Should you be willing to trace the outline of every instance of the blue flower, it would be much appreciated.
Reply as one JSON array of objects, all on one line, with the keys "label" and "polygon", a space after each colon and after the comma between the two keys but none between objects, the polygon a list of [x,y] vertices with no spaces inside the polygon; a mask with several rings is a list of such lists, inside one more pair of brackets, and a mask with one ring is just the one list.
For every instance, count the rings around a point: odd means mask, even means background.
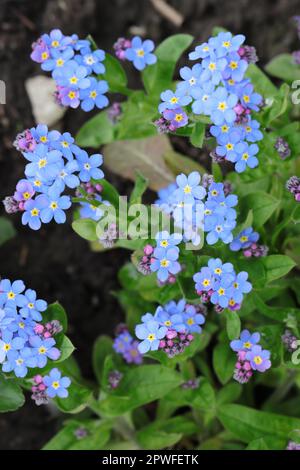
[{"label": "blue flower", "polygon": [[248,248],[252,243],[256,243],[257,242],[259,238],[259,234],[256,232],[254,232],[252,227],[247,227],[247,228],[240,232],[234,239],[231,243],[229,248],[233,251],[238,251],[242,249]]},{"label": "blue flower", "polygon": [[48,204],[48,198],[44,195],[38,195],[34,200],[32,199],[28,201],[24,204],[24,209],[25,211],[22,216],[22,225],[27,225],[28,224],[31,229],[35,230],[39,230],[41,227],[41,211],[46,208]]},{"label": "blue flower", "polygon": [[214,278],[212,270],[208,267],[203,267],[200,272],[194,274],[193,279],[195,283],[195,287],[197,291],[208,291],[212,289],[214,284]]},{"label": "blue flower", "polygon": [[90,47],[84,47],[80,49],[80,55],[76,55],[75,59],[79,64],[84,66],[87,70],[89,75],[93,72],[96,74],[105,74],[105,67],[103,63],[105,56],[105,52],[100,49],[94,50],[96,51],[91,51]]},{"label": "blue flower", "polygon": [[62,160],[58,165],[59,171],[56,179],[54,185],[57,190],[61,193],[63,192],[66,186],[72,189],[76,188],[80,185],[80,181],[77,175],[73,174],[79,170],[78,164],[76,160],[71,160],[66,163]]},{"label": "blue flower", "polygon": [[206,237],[206,242],[210,245],[216,244],[218,240],[222,240],[226,244],[230,243],[233,238],[232,231],[236,225],[236,220],[225,219],[221,216],[216,216],[214,221],[213,226],[206,226],[206,219],[205,221],[204,230],[208,233]]},{"label": "blue flower", "polygon": [[66,133],[61,134],[59,138],[59,139],[54,142],[51,143],[54,149],[59,150],[67,160],[72,161],[74,157],[74,154],[79,153],[80,149],[75,143],[74,145],[75,140],[74,139],[69,132],[64,132]]},{"label": "blue flower", "polygon": [[57,69],[53,72],[53,76],[56,81],[58,85],[72,89],[79,90],[87,88],[90,86],[90,80],[91,79],[87,78],[88,73],[87,69],[83,66],[79,66],[76,62],[72,62],[61,69]]},{"label": "blue flower", "polygon": [[35,129],[34,127],[30,129],[31,134],[37,143],[37,144],[52,145],[59,139],[61,134],[57,131],[55,130],[49,131],[47,125],[42,124],[38,124]]},{"label": "blue flower", "polygon": [[66,215],[64,211],[65,210],[71,207],[71,200],[69,196],[60,196],[60,193],[58,189],[54,187],[49,189],[47,197],[47,206],[42,209],[40,215],[41,221],[44,223],[49,223],[54,217],[55,223],[60,224],[65,223],[66,219]]},{"label": "blue flower", "polygon": [[137,36],[132,39],[130,48],[126,49],[125,54],[125,58],[133,63],[135,68],[140,71],[144,69],[148,65],[153,64],[157,62],[157,58],[152,52],[155,48],[153,41],[149,40],[142,41],[140,37]]},{"label": "blue flower", "polygon": [[[80,213],[80,217],[82,218],[96,220],[94,221],[99,221],[103,216],[104,215],[104,211],[102,207],[94,205],[91,201],[91,203],[81,203]],[[95,198],[97,201],[102,202],[103,205],[109,205],[111,204],[107,201],[102,201],[102,197],[100,195],[96,195]]]},{"label": "blue flower", "polygon": [[235,303],[239,304],[242,302],[243,298],[243,294],[248,293],[252,290],[252,286],[250,282],[248,282],[248,273],[244,271],[243,271],[239,273],[238,273],[232,285],[233,289],[232,290],[232,294],[231,296]]},{"label": "blue flower", "polygon": [[180,75],[183,80],[183,81],[178,84],[177,89],[179,92],[183,92],[184,94],[193,96],[193,92],[200,84],[200,79],[202,72],[202,68],[201,64],[196,64],[191,68],[190,68],[186,66],[180,69]]},{"label": "blue flower", "polygon": [[194,204],[195,200],[200,200],[204,198],[206,194],[206,190],[199,184],[201,180],[200,172],[194,171],[187,176],[183,174],[183,173],[177,176],[176,181],[178,188],[175,192],[174,195],[178,203],[179,202],[183,202],[186,204]]},{"label": "blue flower", "polygon": [[11,283],[9,279],[4,279],[0,281],[0,305],[11,308],[22,306],[24,299],[24,295],[21,293],[25,290],[25,286],[22,280],[17,280]]},{"label": "blue flower", "polygon": [[261,104],[262,100],[262,96],[257,93],[254,92],[254,88],[252,84],[248,83],[245,87],[243,87],[240,98],[241,102],[245,107],[255,111],[259,111],[259,105]]},{"label": "blue flower", "polygon": [[239,82],[243,80],[244,76],[245,73],[248,67],[248,62],[240,58],[239,54],[235,52],[232,52],[227,58],[228,62],[226,67],[223,73],[223,77],[227,80],[230,78],[234,80],[235,82]]},{"label": "blue flower", "polygon": [[115,338],[113,345],[114,350],[117,352],[122,354],[123,353],[127,350],[128,350],[133,340],[133,339],[129,332],[128,331],[124,331]]},{"label": "blue flower", "polygon": [[238,99],[236,95],[232,94],[228,94],[227,90],[223,87],[219,87],[211,97],[211,118],[214,124],[219,126],[224,123],[231,124],[236,120],[236,114],[233,108],[234,108],[237,103]]},{"label": "blue flower", "polygon": [[35,335],[29,338],[29,343],[32,348],[34,354],[36,358],[36,367],[42,368],[46,366],[48,357],[52,360],[57,360],[61,354],[59,350],[55,347],[56,341],[52,338],[45,339],[41,339],[40,336]]},{"label": "blue flower", "polygon": [[227,160],[232,161],[237,158],[236,148],[236,144],[240,142],[242,138],[241,132],[236,128],[232,128],[232,130],[219,136],[217,140],[218,144],[216,151],[219,156],[226,157]]},{"label": "blue flower", "polygon": [[202,81],[211,81],[214,85],[218,85],[222,79],[222,74],[225,68],[226,68],[227,62],[225,58],[218,58],[213,52],[209,57],[205,58],[202,63],[203,71],[201,78]]},{"label": "blue flower", "polygon": [[238,35],[234,36],[229,32],[220,32],[217,36],[210,39],[210,45],[215,49],[217,57],[223,57],[227,55],[232,52],[237,52],[245,40],[245,35]]},{"label": "blue flower", "polygon": [[170,274],[175,275],[181,270],[180,265],[177,260],[179,256],[179,251],[177,247],[174,247],[169,249],[159,248],[155,248],[153,255],[153,261],[150,266],[151,271],[157,273],[157,277],[159,281],[163,282],[167,281]]},{"label": "blue flower", "polygon": [[53,150],[49,151],[48,146],[43,144],[39,144],[33,152],[24,154],[24,155],[31,163],[27,164],[25,170],[25,175],[30,178],[38,176],[44,183],[51,182],[55,179],[58,173],[59,169],[59,165],[62,160],[62,156],[61,152],[57,150]]},{"label": "blue flower", "polygon": [[225,263],[223,264],[220,258],[214,258],[216,259],[211,258],[208,262],[208,266],[211,271],[216,278],[216,279],[220,279],[222,276],[226,275],[226,277],[231,276],[231,280],[233,281],[235,277],[234,269],[232,263]]},{"label": "blue flower", "polygon": [[254,168],[258,166],[258,160],[256,156],[259,150],[258,146],[255,144],[250,144],[250,145],[245,142],[239,142],[236,146],[237,157],[231,160],[235,163],[235,170],[239,173],[244,172],[247,167]]},{"label": "blue flower", "polygon": [[102,155],[96,154],[89,156],[86,151],[81,150],[77,155],[76,158],[79,165],[80,172],[79,177],[82,182],[87,182],[91,180],[91,178],[98,180],[103,179],[104,175],[103,171],[97,167],[102,166],[103,160]]},{"label": "blue flower", "polygon": [[176,183],[171,183],[166,187],[161,189],[157,192],[158,198],[155,202],[156,206],[161,206],[165,211],[165,207],[169,207],[170,205],[170,196],[172,196],[174,192],[178,187]]},{"label": "blue flower", "polygon": [[162,92],[160,96],[162,101],[163,101],[159,106],[158,108],[160,113],[161,113],[167,109],[175,109],[179,107],[188,105],[191,101],[192,100],[190,96],[186,96],[182,90],[176,90],[175,93],[171,90],[167,90],[163,92]]},{"label": "blue flower", "polygon": [[237,352],[242,351],[247,351],[251,350],[253,346],[260,342],[260,333],[256,332],[252,334],[249,332],[250,331],[246,329],[242,331],[240,335],[240,339],[235,340],[231,341],[230,346],[233,350]]},{"label": "blue flower", "polygon": [[104,80],[98,81],[94,78],[90,78],[90,87],[80,91],[81,107],[83,110],[87,112],[91,110],[96,106],[97,108],[101,109],[105,107],[109,104],[108,98],[104,95],[108,90],[108,83]]},{"label": "blue flower", "polygon": [[6,330],[2,332],[2,337],[0,340],[0,363],[3,363],[7,355],[10,351],[19,350],[23,349],[23,348],[25,344],[25,339],[20,337],[14,337],[13,332]]},{"label": "blue flower", "polygon": [[195,50],[190,53],[189,54],[189,59],[191,60],[204,59],[208,57],[212,54],[214,53],[214,47],[212,43],[211,42],[211,38],[207,44],[207,42],[200,45],[196,46]]},{"label": "blue flower", "polygon": [[56,50],[63,50],[68,46],[72,44],[72,38],[68,36],[63,35],[63,33],[58,29],[53,29],[48,36],[48,34],[43,34],[42,37],[43,42],[48,46],[51,51]]},{"label": "blue flower", "polygon": [[36,321],[41,321],[42,317],[41,313],[47,309],[47,302],[41,299],[37,299],[37,295],[35,291],[31,289],[27,289],[25,292],[23,301],[22,302],[22,308],[20,309],[20,313],[24,319],[30,318]]},{"label": "blue flower", "polygon": [[29,337],[30,336],[34,335],[34,328],[36,324],[37,323],[30,318],[23,319],[22,315],[17,314],[14,319],[12,323],[10,323],[7,327],[8,331],[12,332],[16,335],[20,337],[25,339],[27,341]]},{"label": "blue flower", "polygon": [[212,125],[209,130],[210,130],[211,135],[212,135],[216,138],[222,138],[220,137],[232,130],[232,127],[227,125],[228,124],[223,124],[222,126],[218,126]]},{"label": "blue flower", "polygon": [[232,283],[232,279],[231,275],[223,275],[220,280],[215,283],[214,287],[214,291],[210,299],[212,303],[216,305],[216,304],[222,306],[220,307],[224,308],[228,307],[230,299],[232,298],[232,289],[231,285]]},{"label": "blue flower", "polygon": [[212,103],[211,98],[213,95],[215,88],[212,82],[205,82],[201,87],[197,87],[193,92],[193,98],[196,100],[192,104],[192,109],[195,114],[201,114],[210,115],[212,107]]},{"label": "blue flower", "polygon": [[259,141],[263,139],[263,135],[261,131],[259,130],[260,126],[260,124],[257,120],[253,120],[249,119],[249,121],[245,124],[244,128],[246,141],[253,142]]},{"label": "blue flower", "polygon": [[46,386],[46,392],[49,397],[53,398],[57,396],[60,398],[65,398],[68,396],[68,392],[67,388],[71,385],[71,380],[67,377],[62,377],[60,372],[56,367],[50,371],[49,375],[44,377],[43,381]]},{"label": "blue flower", "polygon": [[260,372],[264,372],[271,367],[270,355],[270,351],[266,350],[263,350],[261,346],[255,345],[254,345],[252,349],[246,353],[246,359],[250,361],[251,366],[253,370],[256,370]]},{"label": "blue flower", "polygon": [[167,310],[162,307],[158,307],[155,313],[155,320],[159,322],[160,325],[176,331],[181,332],[185,331],[185,326],[184,324],[182,315],[178,313],[172,314],[170,314]]},{"label": "blue flower", "polygon": [[188,305],[185,312],[183,315],[183,319],[186,326],[187,331],[190,333],[199,333],[199,335],[202,331],[202,328],[199,326],[204,324],[205,322],[205,318],[202,314],[198,313],[196,309],[193,305]]},{"label": "blue flower", "polygon": [[41,66],[42,70],[47,71],[52,71],[56,69],[58,69],[64,66],[72,59],[74,55],[74,50],[69,47],[63,51],[55,50],[54,49],[51,53],[51,57],[42,63]]},{"label": "blue flower", "polygon": [[25,347],[20,351],[14,350],[10,350],[7,354],[7,361],[3,364],[2,368],[3,372],[12,372],[12,370],[17,377],[22,378],[26,376],[28,371],[28,367],[32,368],[35,367],[37,362],[31,348]]},{"label": "blue flower", "polygon": [[214,200],[212,201],[222,202],[224,199],[224,187],[223,183],[219,183],[213,182],[209,185],[207,197],[208,195],[208,200]]},{"label": "blue flower", "polygon": [[9,326],[9,325],[15,321],[15,310],[12,308],[3,308],[5,309],[0,308],[0,331],[7,329]]},{"label": "blue flower", "polygon": [[160,340],[164,338],[166,334],[168,329],[164,326],[160,326],[157,321],[150,321],[145,324],[141,324],[136,326],[135,331],[137,338],[143,340],[138,346],[138,349],[141,354],[146,354],[149,350],[154,351],[158,349],[159,347]]},{"label": "blue flower", "polygon": [[171,234],[171,235],[166,231],[161,231],[163,232],[158,232],[155,237],[156,242],[158,248],[162,248],[167,249],[176,247],[182,240],[182,236],[178,233]]}]

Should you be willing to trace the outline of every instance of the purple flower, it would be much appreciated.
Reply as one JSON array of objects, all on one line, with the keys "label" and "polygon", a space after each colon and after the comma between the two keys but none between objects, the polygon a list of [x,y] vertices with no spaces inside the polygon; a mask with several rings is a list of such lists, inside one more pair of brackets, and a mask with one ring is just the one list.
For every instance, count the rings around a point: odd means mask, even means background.
[{"label": "purple flower", "polygon": [[21,202],[26,201],[30,199],[34,196],[35,192],[32,185],[29,181],[23,179],[19,181],[16,187],[16,190],[14,194],[14,199],[19,202]]},{"label": "purple flower", "polygon": [[250,361],[251,366],[253,370],[256,370],[260,372],[264,372],[271,367],[270,355],[270,351],[266,350],[263,350],[261,346],[257,345],[254,345],[252,349],[246,353],[246,359]]},{"label": "purple flower", "polygon": [[248,227],[245,229],[237,235],[231,243],[229,248],[233,251],[239,251],[239,250],[247,248],[251,246],[251,244],[257,242],[259,238],[259,234],[256,232],[254,232],[252,227]]},{"label": "purple flower", "polygon": [[163,112],[163,116],[168,122],[169,120],[169,130],[173,132],[178,128],[183,127],[188,124],[188,117],[186,113],[181,109],[183,108],[177,108],[175,109],[165,109]]}]

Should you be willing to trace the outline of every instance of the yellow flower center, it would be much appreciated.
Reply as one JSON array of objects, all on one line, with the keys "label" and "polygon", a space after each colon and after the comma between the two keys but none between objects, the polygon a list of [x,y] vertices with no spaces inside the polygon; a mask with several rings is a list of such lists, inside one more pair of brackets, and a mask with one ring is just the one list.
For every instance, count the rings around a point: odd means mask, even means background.
[{"label": "yellow flower center", "polygon": [[249,154],[248,153],[244,153],[242,156],[242,159],[246,161],[248,160],[249,156]]},{"label": "yellow flower center", "polygon": [[79,79],[75,76],[72,76],[69,81],[70,81],[71,84],[77,84],[78,80]]},{"label": "yellow flower center", "polygon": [[176,104],[178,102],[178,98],[174,96],[174,97],[171,98],[170,101],[171,104]]},{"label": "yellow flower center", "polygon": [[53,383],[52,381],[52,386],[54,389],[58,389],[59,387],[59,382],[55,381]]},{"label": "yellow flower center", "polygon": [[249,342],[245,342],[243,345],[244,348],[250,349],[252,346],[252,344],[248,341]]},{"label": "yellow flower center", "polygon": [[219,288],[218,293],[220,296],[224,295],[225,293],[225,289],[221,288]]},{"label": "yellow flower center", "polygon": [[250,126],[246,126],[245,130],[246,128],[246,132],[251,132],[251,127]]},{"label": "yellow flower center", "polygon": [[54,200],[52,203],[51,201],[50,208],[53,210],[57,209],[58,205]]},{"label": "yellow flower center", "polygon": [[19,322],[19,324],[18,324],[21,329],[22,327],[22,330],[25,326],[24,322]]},{"label": "yellow flower center", "polygon": [[219,110],[224,112],[227,108],[227,106],[226,102],[220,102],[218,106],[218,108]]},{"label": "yellow flower center", "polygon": [[40,159],[38,163],[38,166],[40,169],[45,167],[47,163],[47,159],[43,158],[45,159]]},{"label": "yellow flower center", "polygon": [[229,128],[229,126],[225,125],[224,124],[221,128],[221,131],[224,133],[228,132]]},{"label": "yellow flower center", "polygon": [[38,351],[39,351],[39,354],[45,354],[46,352],[46,348],[42,346],[41,346]]},{"label": "yellow flower center", "polygon": [[33,309],[34,308],[34,304],[30,302],[29,304],[28,302],[28,308]]},{"label": "yellow flower center", "polygon": [[186,194],[190,194],[191,192],[191,187],[188,185],[187,184],[184,188],[184,193]]},{"label": "yellow flower center", "polygon": [[20,366],[21,365],[23,364],[24,360],[20,358],[19,357],[16,361],[16,364]]},{"label": "yellow flower center", "polygon": [[194,324],[194,320],[191,316],[189,319],[188,317],[187,324],[190,326]]},{"label": "yellow flower center", "polygon": [[254,359],[254,361],[256,365],[260,365],[263,361],[261,357],[259,356],[255,356]]},{"label": "yellow flower center", "polygon": [[233,86],[235,83],[236,82],[232,79],[229,79],[228,82],[229,85]]},{"label": "yellow flower center", "polygon": [[40,180],[35,180],[34,182],[34,186],[39,187],[40,187],[42,183],[41,182]]},{"label": "yellow flower center", "polygon": [[205,286],[206,287],[210,285],[210,280],[208,279],[204,279],[202,283],[204,287]]},{"label": "yellow flower center", "polygon": [[140,57],[144,57],[145,53],[146,52],[142,49],[138,49],[140,50],[137,50],[137,56]]},{"label": "yellow flower center", "polygon": [[11,300],[15,298],[15,293],[12,291],[10,291],[7,295],[8,299],[12,299]]},{"label": "yellow flower center", "polygon": [[245,103],[249,103],[250,99],[249,95],[245,95],[244,94],[243,99],[245,102]]},{"label": "yellow flower center", "polygon": [[4,345],[4,351],[6,351],[6,352],[10,350],[11,349],[11,345],[7,343],[7,344]]},{"label": "yellow flower center", "polygon": [[54,46],[55,48],[59,46],[59,42],[57,40],[53,40],[51,44],[53,48]]},{"label": "yellow flower center", "polygon": [[183,115],[179,113],[180,114],[176,114],[175,117],[175,121],[180,122],[183,120]]},{"label": "yellow flower center", "polygon": [[164,268],[168,267],[169,263],[170,262],[166,259],[162,259],[160,263],[161,267],[165,267]]},{"label": "yellow flower center", "polygon": [[76,97],[76,93],[74,91],[70,91],[68,94],[68,96],[70,99],[74,99]]},{"label": "yellow flower center", "polygon": [[229,41],[224,41],[222,44],[223,47],[228,48],[231,46],[231,42]]},{"label": "yellow flower center", "polygon": [[49,56],[47,52],[43,52],[41,56],[43,60],[46,60]]},{"label": "yellow flower center", "polygon": [[241,236],[240,238],[240,241],[243,243],[248,241],[248,237],[244,235],[245,236]]},{"label": "yellow flower center", "polygon": [[164,325],[165,323],[165,326],[171,326],[171,324],[172,324],[170,320],[166,320],[168,321],[165,321]]},{"label": "yellow flower center", "polygon": [[41,142],[46,143],[47,141],[47,136],[41,136],[40,139]]},{"label": "yellow flower center", "polygon": [[154,334],[152,333],[150,333],[147,338],[149,341],[154,341],[156,338]]},{"label": "yellow flower center", "polygon": [[68,148],[69,147],[69,143],[66,141],[62,141],[62,143],[61,143],[64,148]]},{"label": "yellow flower center", "polygon": [[162,247],[166,248],[168,245],[168,241],[166,240],[162,240],[160,244]]},{"label": "yellow flower center", "polygon": [[97,97],[97,93],[94,89],[94,91],[91,91],[90,94],[90,98],[96,99],[95,98]]},{"label": "yellow flower center", "polygon": [[235,70],[238,66],[237,62],[235,61],[231,61],[229,65],[232,70]]},{"label": "yellow flower center", "polygon": [[222,271],[221,268],[216,268],[214,272],[219,275],[223,272]]},{"label": "yellow flower center", "polygon": [[30,193],[28,192],[24,192],[23,195],[24,200],[26,200],[30,199]]},{"label": "yellow flower center", "polygon": [[39,215],[39,210],[36,208],[35,208],[31,210],[31,216],[33,216],[34,217]]},{"label": "yellow flower center", "polygon": [[56,64],[59,68],[60,67],[64,65],[64,60],[62,58],[58,58],[60,59],[57,59]]},{"label": "yellow flower center", "polygon": [[230,306],[234,306],[235,305],[235,301],[232,299],[230,299],[229,304]]},{"label": "yellow flower center", "polygon": [[216,64],[213,62],[211,62],[208,67],[210,71],[215,71],[216,69]]},{"label": "yellow flower center", "polygon": [[237,289],[239,286],[240,285],[236,282],[235,281],[233,285],[234,287],[235,288]]},{"label": "yellow flower center", "polygon": [[233,150],[234,146],[232,143],[227,143],[226,145],[226,149],[229,150]]}]

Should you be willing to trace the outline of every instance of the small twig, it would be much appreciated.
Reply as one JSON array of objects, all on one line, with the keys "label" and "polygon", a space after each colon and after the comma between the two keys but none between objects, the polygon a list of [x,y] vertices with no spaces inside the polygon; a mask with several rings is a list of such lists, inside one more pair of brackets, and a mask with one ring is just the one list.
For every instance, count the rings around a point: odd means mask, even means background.
[{"label": "small twig", "polygon": [[184,20],[184,18],[182,14],[181,14],[171,6],[166,3],[165,0],[150,0],[154,8],[163,16],[176,26],[179,27],[181,26]]}]

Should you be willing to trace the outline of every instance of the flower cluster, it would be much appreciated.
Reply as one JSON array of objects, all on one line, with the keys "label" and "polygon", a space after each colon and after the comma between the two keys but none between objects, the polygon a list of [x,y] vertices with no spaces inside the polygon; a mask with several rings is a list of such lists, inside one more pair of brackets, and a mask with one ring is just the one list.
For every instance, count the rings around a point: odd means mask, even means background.
[{"label": "flower cluster", "polygon": [[284,160],[290,156],[291,154],[291,150],[287,141],[281,137],[278,137],[274,145],[274,147],[277,151],[281,159]]},{"label": "flower cluster", "polygon": [[187,176],[183,174],[177,176],[175,183],[159,191],[159,199],[155,202],[162,210],[174,218],[176,227],[181,229],[183,233],[183,241],[187,242],[191,241],[194,246],[198,246],[203,240],[202,231],[207,232],[206,240],[209,245],[213,245],[220,240],[226,244],[232,242],[233,238],[232,231],[235,227],[237,214],[234,208],[238,202],[237,196],[224,191],[225,187],[223,183],[215,183],[212,178],[204,174],[202,178],[202,183],[200,186],[201,176],[197,171],[191,173]]},{"label": "flower cluster", "polygon": [[138,349],[138,343],[131,335],[128,330],[126,326],[121,326],[119,329],[119,333],[114,340],[113,347],[116,352],[122,355],[125,361],[130,364],[132,363],[137,364],[142,364],[142,357]]},{"label": "flower cluster", "polygon": [[236,274],[233,265],[230,263],[222,263],[221,259],[217,258],[211,258],[206,267],[201,268],[200,272],[196,273],[193,277],[197,293],[203,302],[210,302],[215,305],[216,312],[221,312],[224,308],[228,308],[231,310],[239,310],[242,303],[244,294],[249,293],[253,287],[248,280],[248,273],[243,271]]},{"label": "flower cluster", "polygon": [[64,398],[68,397],[68,390],[67,390],[71,383],[70,377],[62,377],[60,372],[57,368],[53,368],[49,373],[49,375],[43,376],[39,374],[33,377],[33,384],[31,389],[32,393],[31,398],[35,401],[36,405],[47,404],[51,398],[59,397],[60,398]]},{"label": "flower cluster", "polygon": [[43,34],[32,46],[31,60],[41,64],[41,68],[45,71],[51,72],[57,87],[55,95],[57,101],[60,105],[69,107],[76,108],[80,105],[84,111],[91,111],[95,106],[100,109],[105,107],[110,103],[105,95],[108,90],[108,83],[104,80],[98,80],[96,77],[105,73],[105,67],[103,63],[106,55],[102,49],[93,50],[91,41],[87,40],[80,40],[76,34],[69,36],[65,36],[59,29],[54,29],[48,34]]},{"label": "flower cluster", "polygon": [[[40,229],[42,223],[46,224],[53,220],[59,224],[66,222],[65,210],[71,208],[71,197],[63,194],[66,188],[74,189],[79,187],[81,183],[89,183],[92,179],[97,180],[104,178],[104,172],[99,168],[102,164],[104,158],[99,154],[90,155],[75,144],[74,139],[69,133],[61,133],[55,130],[49,132],[46,125],[39,124],[36,128],[28,129],[18,136],[14,144],[28,162],[25,168],[25,178],[18,182],[14,195],[6,198],[3,202],[8,213],[22,211],[22,225],[27,225],[34,230]],[[96,184],[95,188],[98,192],[102,188]],[[97,196],[98,200],[101,200],[101,196]]]},{"label": "flower cluster", "polygon": [[230,346],[233,351],[237,352],[237,362],[235,366],[234,379],[240,383],[244,383],[248,382],[253,374],[253,371],[264,372],[271,367],[270,355],[270,351],[261,349],[263,348],[258,344],[260,340],[260,334],[256,332],[252,334],[247,330],[243,330],[239,339],[231,341]]},{"label": "flower cluster", "polygon": [[171,235],[166,231],[158,232],[156,236],[156,247],[153,252],[151,260],[150,267],[151,272],[156,272],[157,274],[158,281],[162,283],[167,283],[165,282],[173,283],[175,279],[174,276],[180,272],[181,268],[179,262],[177,261],[179,256],[179,248],[176,246],[183,240],[180,234],[175,233]]},{"label": "flower cluster", "polygon": [[[83,183],[77,188],[76,193],[77,197],[82,197],[82,193],[89,202],[80,202],[79,217],[85,219],[89,219],[93,220],[98,221],[103,217],[104,211],[101,205],[111,205],[108,201],[102,199],[101,192],[102,194],[103,189],[102,185],[98,183],[89,182]],[[95,201],[97,201],[98,205],[95,205]]]},{"label": "flower cluster", "polygon": [[115,55],[121,60],[127,60],[133,63],[134,67],[139,71],[143,70],[147,66],[156,63],[157,57],[153,54],[154,46],[155,48],[153,41],[148,39],[143,41],[140,37],[136,36],[131,40],[123,38],[119,38],[114,45]]},{"label": "flower cluster", "polygon": [[19,280],[12,282],[6,278],[0,281],[0,364],[2,364],[2,371],[7,373],[12,372],[18,377],[22,378],[26,376],[29,368],[43,368],[47,365],[48,359],[55,360],[59,359],[61,352],[56,346],[56,342],[53,336],[61,331],[61,324],[57,321],[48,322],[46,325],[41,324],[42,314],[47,308],[47,304],[44,300],[38,299],[35,291],[31,289],[26,289],[23,281]]},{"label": "flower cluster", "polygon": [[259,234],[256,232],[254,232],[252,227],[248,227],[241,231],[233,240],[230,244],[230,249],[233,251],[238,251],[242,250],[245,257],[249,258],[250,257],[259,257],[266,256],[268,252],[268,247],[264,245],[261,245],[257,243],[259,239]]},{"label": "flower cluster", "polygon": [[187,304],[185,300],[183,299],[178,302],[172,301],[163,306],[159,306],[156,310],[155,314],[147,313],[141,317],[142,323],[136,326],[135,331],[136,336],[142,341],[138,346],[139,351],[144,354],[150,351],[155,351],[159,349],[163,350],[169,357],[173,357],[178,354],[182,353],[187,346],[193,341],[195,333],[200,334],[202,331],[201,325],[205,324],[205,319],[206,309],[202,304],[196,305]]},{"label": "flower cluster", "polygon": [[191,60],[201,60],[191,68],[187,67],[181,68],[180,73],[182,80],[177,86],[175,92],[167,90],[162,93],[159,108],[162,118],[155,122],[161,132],[172,131],[187,124],[188,118],[182,108],[190,104],[194,114],[208,116],[213,124],[210,128],[210,132],[217,142],[215,156],[219,161],[224,159],[234,163],[237,172],[242,172],[248,167],[253,168],[258,165],[257,153],[259,149],[255,143],[264,137],[259,129],[260,124],[250,116],[252,111],[258,111],[263,101],[261,95],[255,92],[250,80],[245,78],[245,73],[248,67],[249,62],[255,62],[257,58],[253,49],[242,45],[245,39],[243,35],[232,36],[230,32],[221,32],[215,37],[210,38],[208,42],[198,46],[188,55]]},{"label": "flower cluster", "polygon": [[300,202],[300,178],[296,176],[293,176],[289,178],[289,179],[286,183],[286,187],[289,192],[294,195],[295,200],[298,202]]}]

